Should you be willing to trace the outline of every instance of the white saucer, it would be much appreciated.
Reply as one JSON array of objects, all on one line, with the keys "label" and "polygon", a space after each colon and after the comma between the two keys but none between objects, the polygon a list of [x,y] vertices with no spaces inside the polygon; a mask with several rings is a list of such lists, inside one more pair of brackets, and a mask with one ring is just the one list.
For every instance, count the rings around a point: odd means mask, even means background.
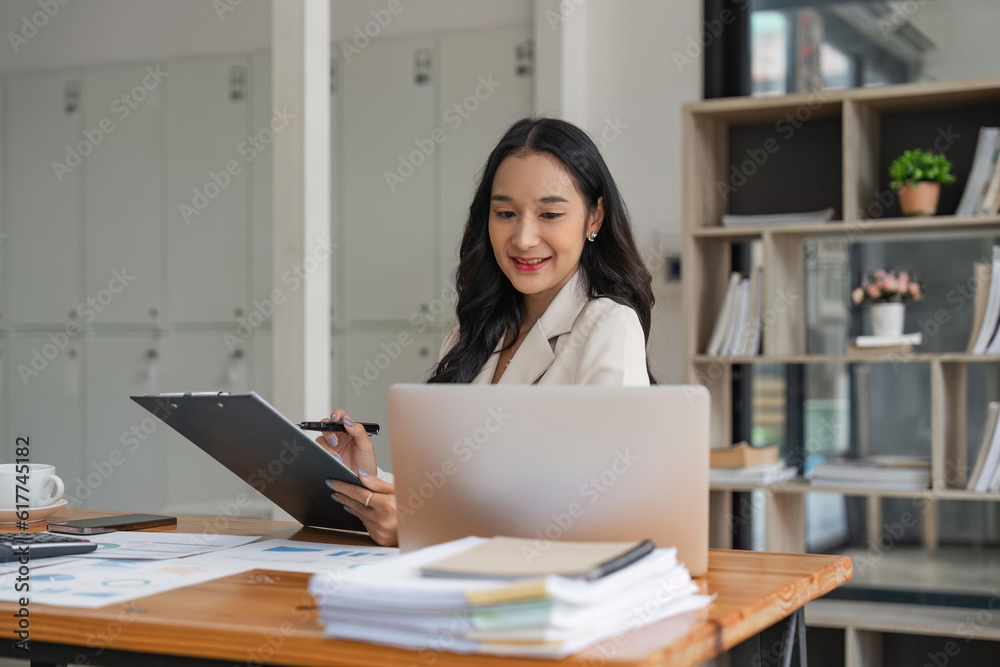
[{"label": "white saucer", "polygon": [[[28,518],[26,521],[29,523],[41,521],[57,512],[68,504],[68,499],[62,499],[52,505],[28,509]],[[14,524],[19,521],[17,509],[0,509],[0,524]]]}]

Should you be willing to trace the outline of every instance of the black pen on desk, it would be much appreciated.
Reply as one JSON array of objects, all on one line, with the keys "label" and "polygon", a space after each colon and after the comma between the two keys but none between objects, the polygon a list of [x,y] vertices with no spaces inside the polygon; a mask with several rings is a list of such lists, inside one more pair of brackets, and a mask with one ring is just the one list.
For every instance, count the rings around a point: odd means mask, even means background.
[{"label": "black pen on desk", "polygon": [[[343,422],[311,422],[307,421],[299,423],[299,427],[304,430],[332,432],[346,432]],[[357,422],[362,425],[369,436],[378,434],[380,430],[380,425],[376,423],[367,423]]]}]

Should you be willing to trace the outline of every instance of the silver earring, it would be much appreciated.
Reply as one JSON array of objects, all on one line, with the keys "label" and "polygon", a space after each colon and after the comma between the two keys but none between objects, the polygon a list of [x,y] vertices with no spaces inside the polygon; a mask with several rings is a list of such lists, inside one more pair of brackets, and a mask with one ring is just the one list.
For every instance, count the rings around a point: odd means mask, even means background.
[{"label": "silver earring", "polygon": [[593,232],[588,236],[587,240],[590,242],[595,242],[597,236],[597,232]]}]

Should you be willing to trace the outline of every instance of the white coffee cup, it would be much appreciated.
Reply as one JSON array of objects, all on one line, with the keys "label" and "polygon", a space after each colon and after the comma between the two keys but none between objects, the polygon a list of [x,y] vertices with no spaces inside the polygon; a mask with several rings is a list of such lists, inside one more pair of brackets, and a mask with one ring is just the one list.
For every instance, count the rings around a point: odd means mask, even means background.
[{"label": "white coffee cup", "polygon": [[50,464],[0,464],[0,509],[19,509],[45,507],[57,503],[62,497],[65,490],[63,481],[54,473],[56,468]]}]

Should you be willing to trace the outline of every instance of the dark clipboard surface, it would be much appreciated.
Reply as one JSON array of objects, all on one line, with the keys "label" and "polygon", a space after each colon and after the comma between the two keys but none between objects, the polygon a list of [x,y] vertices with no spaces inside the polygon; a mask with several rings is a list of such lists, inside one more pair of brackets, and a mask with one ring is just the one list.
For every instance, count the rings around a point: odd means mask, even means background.
[{"label": "dark clipboard surface", "polygon": [[364,532],[365,527],[357,517],[347,512],[331,498],[331,491],[325,484],[326,478],[361,485],[355,473],[338,461],[324,448],[255,393],[240,394],[142,395],[130,398],[207,453],[304,525]]}]

